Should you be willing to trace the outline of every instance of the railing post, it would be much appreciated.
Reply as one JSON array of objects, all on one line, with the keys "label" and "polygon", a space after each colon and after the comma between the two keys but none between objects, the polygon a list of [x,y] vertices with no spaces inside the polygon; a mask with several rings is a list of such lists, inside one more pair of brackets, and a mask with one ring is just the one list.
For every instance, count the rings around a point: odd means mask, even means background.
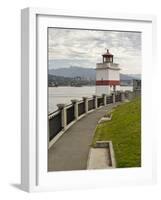
[{"label": "railing post", "polygon": [[77,121],[78,117],[78,100],[76,99],[75,99],[71,100],[71,101],[74,106],[74,112],[75,118]]},{"label": "railing post", "polygon": [[141,89],[134,89],[133,92],[133,96],[136,97],[141,96]]},{"label": "railing post", "polygon": [[127,99],[130,100],[132,99],[132,92],[130,91],[126,91]]},{"label": "railing post", "polygon": [[106,94],[101,95],[103,96],[104,106],[106,106],[107,102],[106,104],[107,100],[106,102],[107,97]]},{"label": "railing post", "polygon": [[63,129],[65,130],[67,125],[67,115],[66,104],[57,104],[57,108],[58,106],[59,110],[61,110],[62,123],[61,121]]},{"label": "railing post", "polygon": [[114,91],[112,94],[113,99],[113,103],[117,102],[116,101],[116,95],[115,97],[116,93]]},{"label": "railing post", "polygon": [[93,97],[95,101],[94,105],[95,103],[95,109],[99,108],[98,107],[98,105],[97,107],[98,103],[97,100],[98,102],[97,95],[93,95]]},{"label": "railing post", "polygon": [[121,101],[124,102],[125,100],[125,92],[121,91]]},{"label": "railing post", "polygon": [[131,90],[130,92],[130,100],[132,100],[134,96],[134,94]]},{"label": "railing post", "polygon": [[88,113],[88,97],[83,97],[83,101],[85,102],[85,113]]}]

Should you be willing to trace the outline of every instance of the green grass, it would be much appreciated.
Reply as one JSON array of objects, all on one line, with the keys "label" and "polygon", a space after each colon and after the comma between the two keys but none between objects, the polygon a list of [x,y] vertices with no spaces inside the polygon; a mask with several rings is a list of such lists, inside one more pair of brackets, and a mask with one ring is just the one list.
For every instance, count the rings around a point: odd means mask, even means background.
[{"label": "green grass", "polygon": [[137,98],[132,101],[121,105],[116,108],[115,109],[112,113],[112,120],[103,123],[98,125],[93,139],[93,146],[99,139],[100,141],[105,140],[111,140],[113,144],[117,166],[118,168],[131,167],[140,167],[141,165],[141,98]]}]

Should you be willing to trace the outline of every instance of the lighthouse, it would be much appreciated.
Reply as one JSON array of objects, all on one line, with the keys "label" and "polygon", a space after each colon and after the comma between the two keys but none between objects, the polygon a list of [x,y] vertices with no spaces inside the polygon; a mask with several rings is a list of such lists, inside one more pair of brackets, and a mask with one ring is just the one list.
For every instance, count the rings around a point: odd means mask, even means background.
[{"label": "lighthouse", "polygon": [[114,92],[118,90],[120,90],[120,71],[119,64],[114,63],[113,61],[114,56],[110,53],[108,49],[106,53],[102,55],[102,63],[97,63],[96,66],[96,95],[100,96],[100,95],[104,94],[108,95],[112,92]]}]

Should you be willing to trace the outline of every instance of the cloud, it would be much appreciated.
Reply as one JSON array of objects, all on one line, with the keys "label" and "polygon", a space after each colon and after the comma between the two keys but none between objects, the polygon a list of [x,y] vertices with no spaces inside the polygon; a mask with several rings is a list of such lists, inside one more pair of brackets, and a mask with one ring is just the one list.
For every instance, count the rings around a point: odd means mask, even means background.
[{"label": "cloud", "polygon": [[95,68],[97,62],[102,62],[102,57],[101,55],[105,52],[105,48],[109,48],[111,53],[114,54],[114,61],[120,64],[121,70],[122,68],[122,73],[141,73],[141,33],[137,32],[98,31],[89,30],[67,29],[53,28],[49,28],[48,32],[49,34],[48,50],[49,56],[49,61],[53,60],[55,62],[49,62],[49,68],[69,67],[71,65],[75,65],[85,67],[90,67]]}]

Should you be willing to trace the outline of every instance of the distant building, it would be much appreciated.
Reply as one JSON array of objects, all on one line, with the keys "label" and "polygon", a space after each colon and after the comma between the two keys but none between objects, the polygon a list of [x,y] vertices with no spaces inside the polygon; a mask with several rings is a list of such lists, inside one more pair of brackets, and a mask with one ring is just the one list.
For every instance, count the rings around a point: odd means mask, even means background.
[{"label": "distant building", "polygon": [[115,63],[113,63],[113,58],[114,56],[110,53],[108,49],[106,53],[102,55],[103,60],[102,63],[97,63],[96,66],[96,95],[109,94],[113,91],[120,90],[120,68],[118,67],[119,65]]}]

